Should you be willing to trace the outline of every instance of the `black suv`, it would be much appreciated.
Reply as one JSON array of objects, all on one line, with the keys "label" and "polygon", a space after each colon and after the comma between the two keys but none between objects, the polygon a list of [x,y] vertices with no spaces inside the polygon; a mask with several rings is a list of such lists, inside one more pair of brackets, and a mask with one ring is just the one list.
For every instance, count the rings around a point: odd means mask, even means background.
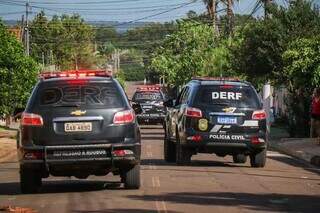
[{"label": "black suv", "polygon": [[165,98],[164,94],[161,90],[161,88],[157,85],[148,85],[144,86],[139,86],[133,96],[132,100],[135,104],[139,104],[142,110],[141,113],[137,114],[137,119],[140,124],[152,124],[163,123],[164,118],[166,113],[166,108],[163,104],[165,100]]},{"label": "black suv", "polygon": [[23,193],[37,192],[41,185],[42,178],[46,178],[50,175],[57,176],[73,176],[83,179],[91,175],[102,176],[111,173],[120,176],[125,188],[136,189],[140,187],[140,155],[141,151],[140,138],[140,131],[135,118],[135,114],[120,84],[104,71],[73,71],[54,73],[43,73],[34,89],[21,118],[21,123],[17,145],[20,167],[20,186]]},{"label": "black suv", "polygon": [[165,106],[170,107],[165,120],[165,129],[164,150],[165,160],[169,162],[177,162],[177,164],[182,164],[189,163],[192,155],[199,153],[214,153],[219,156],[223,157],[227,155],[232,155],[235,163],[245,163],[249,155],[252,167],[264,167],[266,162],[267,135],[266,124],[266,114],[262,107],[261,101],[255,89],[250,83],[236,79],[218,78],[196,78],[188,83],[183,89],[176,100],[169,100],[165,102]]}]

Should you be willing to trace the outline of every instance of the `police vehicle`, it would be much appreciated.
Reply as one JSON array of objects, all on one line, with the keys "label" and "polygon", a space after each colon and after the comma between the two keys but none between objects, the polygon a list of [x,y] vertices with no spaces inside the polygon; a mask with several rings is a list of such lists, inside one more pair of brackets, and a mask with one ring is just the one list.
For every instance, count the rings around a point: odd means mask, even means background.
[{"label": "police vehicle", "polygon": [[139,86],[133,96],[132,100],[135,104],[139,104],[141,106],[142,112],[138,114],[137,115],[138,122],[141,124],[152,124],[163,123],[166,111],[166,107],[163,105],[165,98],[164,94],[161,89],[162,88],[158,85],[148,85],[144,86]]},{"label": "police vehicle", "polygon": [[136,189],[140,187],[140,132],[134,113],[124,92],[117,80],[104,71],[97,71],[88,70],[84,71],[69,71],[53,73],[42,73],[39,80],[34,89],[21,118],[21,125],[17,143],[20,168],[20,184],[22,193],[32,193],[39,191],[43,178],[51,176],[73,176],[83,179],[91,175],[102,176],[111,173],[120,176],[125,188]]},{"label": "police vehicle", "polygon": [[195,78],[186,85],[184,87],[176,100],[169,100],[165,102],[165,106],[169,107],[165,122],[164,156],[166,161],[182,164],[189,163],[192,155],[199,153],[214,153],[219,156],[223,157],[227,155],[232,155],[235,163],[245,163],[249,155],[251,167],[264,167],[266,162],[267,135],[266,126],[266,114],[262,107],[261,101],[254,87],[248,82],[227,78]]}]

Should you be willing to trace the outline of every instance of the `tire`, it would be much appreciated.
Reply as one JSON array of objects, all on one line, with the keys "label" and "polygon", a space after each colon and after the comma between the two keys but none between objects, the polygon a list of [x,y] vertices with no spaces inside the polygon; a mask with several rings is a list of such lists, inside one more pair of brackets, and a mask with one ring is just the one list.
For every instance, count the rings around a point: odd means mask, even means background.
[{"label": "tire", "polygon": [[164,160],[167,162],[176,162],[176,145],[171,141],[167,138],[167,134],[165,132],[164,143]]},{"label": "tire", "polygon": [[140,164],[137,164],[131,169],[127,171],[124,175],[123,179],[124,183],[124,187],[127,189],[139,189],[140,187]]},{"label": "tire", "polygon": [[260,168],[264,167],[266,163],[266,159],[267,149],[264,149],[264,150],[258,153],[252,154],[250,156],[250,161],[251,167]]},{"label": "tire", "polygon": [[41,188],[42,182],[40,174],[35,171],[31,170],[24,169],[20,169],[20,188],[22,193],[24,194],[31,193],[35,193],[39,192],[40,188]]},{"label": "tire", "polygon": [[193,155],[191,155],[189,150],[185,147],[184,147],[180,144],[180,140],[178,135],[177,135],[176,152],[176,161],[177,165],[186,165],[191,163],[191,156]]},{"label": "tire", "polygon": [[247,156],[243,154],[235,154],[237,155],[233,155],[233,162],[236,163],[244,163],[242,164],[246,163],[247,159]]}]

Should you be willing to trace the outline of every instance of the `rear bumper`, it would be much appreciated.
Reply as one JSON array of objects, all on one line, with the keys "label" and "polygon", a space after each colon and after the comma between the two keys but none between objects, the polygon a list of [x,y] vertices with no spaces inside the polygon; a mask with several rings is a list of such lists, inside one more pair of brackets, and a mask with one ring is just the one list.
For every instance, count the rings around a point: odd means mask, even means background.
[{"label": "rear bumper", "polygon": [[138,114],[137,117],[138,122],[152,123],[153,122],[163,122],[165,117],[165,114],[161,113],[156,114],[156,113],[154,114]]},{"label": "rear bumper", "polygon": [[[182,146],[186,146],[191,148],[195,148],[200,150],[204,150],[204,152],[216,152],[214,151],[227,153],[248,152],[254,152],[262,150],[267,148],[268,141],[267,140],[267,136],[265,132],[261,131],[255,133],[248,134],[244,133],[240,134],[239,133],[229,134],[215,134],[199,132],[194,132],[184,135],[181,139]],[[251,138],[256,138],[259,140],[253,143]],[[192,137],[197,136],[198,138]]]},{"label": "rear bumper", "polygon": [[[132,167],[140,162],[141,148],[141,143],[128,144],[122,143],[118,143],[116,144],[103,144],[85,145],[63,146],[45,146],[23,147],[18,148],[19,164],[25,168],[44,170],[43,172],[52,173],[50,169],[59,170],[87,170],[89,174],[91,170],[96,170],[100,169],[112,171],[112,170]],[[40,153],[39,159],[26,159],[25,154],[28,153]],[[127,154],[117,156],[113,153],[117,150],[127,150],[132,151]],[[67,174],[69,171],[61,172]],[[58,156],[54,154],[58,152]]]}]

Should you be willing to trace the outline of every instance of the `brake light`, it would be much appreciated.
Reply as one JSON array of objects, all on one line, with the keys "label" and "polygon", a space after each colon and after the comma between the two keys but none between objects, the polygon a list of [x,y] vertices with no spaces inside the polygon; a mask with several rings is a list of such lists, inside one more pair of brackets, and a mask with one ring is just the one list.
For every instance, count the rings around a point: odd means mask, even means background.
[{"label": "brake light", "polygon": [[30,113],[24,113],[26,112],[22,113],[21,121],[21,125],[24,126],[43,126],[43,120],[41,116],[36,114]]},{"label": "brake light", "polygon": [[221,85],[220,88],[223,89],[231,89],[235,86],[229,85]]},{"label": "brake light", "polygon": [[263,110],[257,110],[259,111],[254,111],[252,115],[252,119],[257,120],[262,120],[266,119],[267,116],[265,111]]},{"label": "brake light", "polygon": [[113,123],[116,124],[121,124],[132,123],[134,121],[135,117],[134,112],[131,110],[127,110],[125,111],[117,112],[114,116]]},{"label": "brake light", "polygon": [[196,108],[194,108],[188,107],[187,109],[186,107],[185,115],[189,117],[200,118],[202,117],[202,111],[200,109]]}]

